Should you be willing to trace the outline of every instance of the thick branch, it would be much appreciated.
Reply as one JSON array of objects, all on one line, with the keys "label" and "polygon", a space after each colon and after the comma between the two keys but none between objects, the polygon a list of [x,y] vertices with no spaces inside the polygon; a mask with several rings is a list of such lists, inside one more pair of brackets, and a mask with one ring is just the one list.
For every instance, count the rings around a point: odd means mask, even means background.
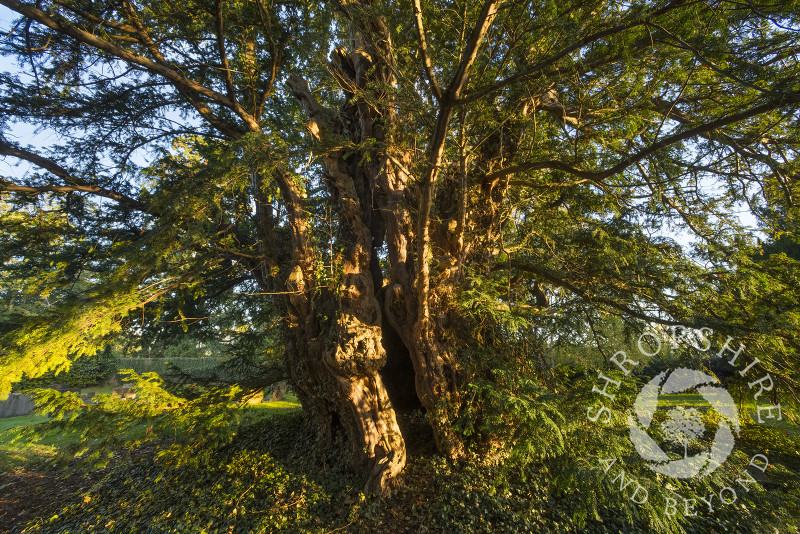
[{"label": "thick branch", "polygon": [[150,36],[143,24],[140,18],[133,7],[130,2],[126,1],[123,4],[123,8],[126,14],[131,21],[139,40],[148,50],[151,53],[158,63],[166,67],[169,67],[168,63],[155,42]]},{"label": "thick branch", "polygon": [[307,81],[299,76],[292,74],[288,78],[286,83],[293,95],[300,103],[303,107],[310,120],[313,121],[318,129],[317,136],[322,132],[335,133],[334,124],[335,126],[335,113],[321,105],[312,94]]},{"label": "thick branch", "polygon": [[273,87],[278,75],[282,48],[284,43],[282,39],[280,48],[274,40],[271,24],[271,18],[264,5],[263,0],[257,0],[260,17],[270,44],[270,60],[269,79],[259,95],[256,106],[255,115],[256,118],[260,117],[263,113],[268,97],[271,93]]},{"label": "thick branch", "polygon": [[472,65],[476,59],[478,51],[485,37],[486,33],[491,25],[503,0],[486,0],[483,7],[476,24],[467,42],[458,67],[454,76],[444,95],[448,104],[453,103],[459,99]]},{"label": "thick branch", "polygon": [[550,160],[523,163],[498,170],[487,175],[485,179],[490,182],[508,175],[531,170],[556,169],[593,182],[598,183],[624,170],[656,152],[689,138],[703,135],[718,129],[776,109],[783,105],[800,100],[800,97],[786,97],[788,98],[773,99],[752,108],[705,123],[676,134],[668,136],[625,158],[611,168],[601,171],[593,171],[581,169],[560,161]]},{"label": "thick branch", "polygon": [[224,25],[221,0],[215,0],[215,6],[216,28],[216,40],[225,84],[228,96],[237,108],[235,89],[228,59],[224,36]]},{"label": "thick branch", "polygon": [[40,194],[48,192],[85,192],[112,199],[117,201],[121,204],[140,211],[146,211],[144,205],[135,201],[128,199],[122,195],[98,186],[88,185],[56,186],[58,185],[36,186],[25,186],[11,183],[0,177],[0,191],[4,191],[27,194]]},{"label": "thick branch", "polygon": [[96,24],[125,33],[136,33],[136,29],[129,25],[125,24],[120,24],[94,15],[78,8],[62,0],[55,0],[54,4]]},{"label": "thick branch", "polygon": [[414,0],[413,6],[416,24],[419,47],[421,56],[430,87],[437,101],[441,101],[443,96],[441,87],[436,79],[433,69],[432,62],[430,57],[426,35],[423,25],[423,21],[422,10],[420,0]]},{"label": "thick branch", "polygon": [[[733,137],[722,132],[710,132],[702,136],[708,139],[716,141],[729,146],[737,153],[746,158],[754,160],[764,164],[772,170],[781,181],[786,180],[786,171],[780,163],[768,155],[759,152],[747,146],[745,141]],[[653,98],[651,101],[657,109],[671,119],[682,124],[689,124],[693,121],[687,114],[677,108],[675,103],[671,103],[659,98]],[[791,195],[786,192],[790,206],[792,203]],[[784,140],[781,142],[788,142],[788,140]]]},{"label": "thick branch", "polygon": [[653,18],[664,14],[676,8],[685,6],[686,2],[682,0],[675,0],[659,10],[643,15],[636,20],[619,24],[583,38],[565,47],[560,51],[525,70],[510,76],[485,88],[477,90],[463,99],[460,103],[468,103],[476,101],[485,96],[532,75],[539,74],[551,67],[558,61],[572,53],[579,50],[588,45],[611,36],[636,27],[645,25]]},{"label": "thick branch", "polygon": [[449,121],[464,86],[471,67],[475,60],[479,48],[496,14],[502,0],[486,0],[479,17],[467,42],[458,68],[443,97],[430,143],[429,161],[421,183],[417,225],[417,234],[419,238],[416,266],[417,276],[418,322],[419,328],[418,335],[425,336],[428,326],[429,313],[428,298],[430,283],[429,263],[430,249],[429,221],[433,198],[433,185],[438,175],[443,155]]},{"label": "thick branch", "polygon": [[76,178],[68,171],[53,161],[26,150],[12,146],[0,141],[0,155],[12,156],[29,162],[52,173],[70,184],[62,186],[51,185],[34,187],[15,184],[0,178],[0,190],[31,194],[39,194],[47,192],[86,192],[114,200],[127,207],[140,211],[147,212],[146,206],[139,201],[125,195],[103,187],[85,182]]},{"label": "thick branch", "polygon": [[[58,32],[68,35],[85,44],[108,53],[127,62],[141,66],[151,72],[169,79],[185,95],[185,91],[193,91],[210,99],[219,105],[235,110],[237,104],[229,98],[195,81],[181,75],[176,71],[168,66],[151,60],[63,21],[59,20],[34,6],[14,0],[0,0],[1,4]],[[242,117],[252,131],[258,131],[260,127],[257,121],[252,117],[248,115]]]}]

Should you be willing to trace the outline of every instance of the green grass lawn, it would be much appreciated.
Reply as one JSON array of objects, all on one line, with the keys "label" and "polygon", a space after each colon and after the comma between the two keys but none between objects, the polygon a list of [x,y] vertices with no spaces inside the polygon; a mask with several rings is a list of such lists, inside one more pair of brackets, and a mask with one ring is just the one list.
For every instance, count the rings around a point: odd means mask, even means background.
[{"label": "green grass lawn", "polygon": [[[767,426],[784,432],[792,438],[800,438],[800,428],[794,409],[787,405],[782,408],[782,420],[770,420],[763,424]],[[703,405],[708,406],[704,398],[700,395],[696,393],[691,394],[685,393],[683,394],[671,394],[659,396],[659,406],[663,406],[667,408],[681,406],[696,406],[703,411]],[[740,412],[739,414],[744,424],[756,422],[756,403],[751,396],[747,396],[745,401],[738,404]],[[768,403],[758,403],[763,406]]]},{"label": "green grass lawn", "polygon": [[0,419],[0,441],[2,441],[2,435],[8,430],[17,427],[41,423],[47,421],[48,417],[40,415],[31,414],[27,415]]},{"label": "green grass lawn", "polygon": [[[34,442],[21,435],[23,430],[30,426],[45,422],[49,419],[47,416],[30,414],[29,415],[0,419],[0,473],[11,471],[18,468],[28,468],[40,465],[55,456],[59,447],[65,445],[78,438],[76,436],[51,433]],[[287,394],[284,401],[268,402],[243,406],[243,424],[254,423],[261,419],[277,414],[283,414],[300,410],[301,406],[294,395]],[[111,394],[112,387],[83,388],[81,393],[93,392],[100,394]]]},{"label": "green grass lawn", "polygon": [[[77,493],[52,496],[50,503],[35,509],[29,517],[60,518],[63,532],[91,531],[78,525],[96,519],[96,531],[105,531],[102,526],[137,517],[149,518],[138,523],[127,523],[119,531],[145,531],[155,518],[160,529],[187,518],[202,517],[202,523],[224,519],[237,531],[251,531],[251,524],[268,524],[263,511],[292,509],[292,515],[279,516],[277,522],[288,521],[295,532],[327,532],[396,532],[412,518],[414,527],[439,525],[430,532],[471,531],[469,525],[484,525],[484,509],[517,520],[515,502],[504,497],[492,501],[489,496],[501,494],[493,486],[494,475],[488,470],[471,470],[458,474],[449,466],[426,459],[410,464],[404,483],[412,484],[385,505],[374,502],[362,504],[361,483],[349,470],[337,471],[339,456],[317,456],[312,437],[301,417],[271,417],[301,410],[296,397],[288,395],[284,401],[242,406],[237,412],[242,415],[234,447],[222,446],[209,461],[210,477],[206,467],[158,470],[160,463],[139,462],[134,470],[118,469],[110,480],[98,482],[104,473],[82,486],[69,486]],[[745,420],[742,413],[742,435],[735,440],[747,450],[767,454],[773,468],[769,473],[770,495],[781,495],[792,487],[791,474],[796,471],[797,446],[776,425],[769,429]],[[23,428],[46,420],[40,416],[28,416],[0,422],[0,474],[21,467],[41,466],[73,437],[52,433],[36,444],[10,441]],[[548,498],[546,470],[537,483],[519,482],[514,495],[546,495],[540,500],[522,501],[519,510],[537,508],[536,521],[555,521],[553,531],[565,531],[573,501]],[[662,407],[699,406],[705,401],[698,395],[675,395],[662,397]],[[5,476],[6,480],[16,480],[26,473],[55,482],[61,471],[29,470]],[[193,493],[200,479],[213,481],[206,492]],[[464,519],[462,527],[443,531],[444,522]],[[156,457],[151,447],[140,449],[141,458]],[[196,505],[187,507],[184,495],[194,495]],[[797,435],[797,427],[785,417],[784,425]],[[613,525],[603,532],[627,532]],[[475,504],[476,513],[464,508],[464,503]],[[181,525],[177,531],[202,531]],[[41,532],[55,532],[48,522]],[[404,510],[409,515],[395,515],[396,510]],[[39,502],[34,497],[20,502]],[[262,532],[278,531],[265,526]],[[508,527],[497,532],[515,531]],[[51,485],[61,488],[61,481]],[[548,510],[559,511],[550,516]]]},{"label": "green grass lawn", "polygon": [[246,406],[246,409],[254,410],[257,413],[263,415],[267,415],[287,413],[301,409],[301,407],[299,403],[288,401],[277,401],[273,402],[269,402]]},{"label": "green grass lawn", "polygon": [[48,420],[47,416],[35,415],[25,415],[16,417],[0,419],[0,473],[11,471],[18,468],[26,468],[35,466],[55,456],[59,442],[58,438],[49,436],[40,442],[34,443],[20,438],[20,431],[31,425],[39,424]]},{"label": "green grass lawn", "polygon": [[265,402],[257,404],[244,406],[243,421],[246,424],[253,423],[261,419],[272,415],[289,413],[300,410],[301,406],[294,395],[286,394],[283,401]]},{"label": "green grass lawn", "polygon": [[[790,470],[800,469],[797,459],[800,454],[800,425],[798,421],[796,408],[789,404],[782,404],[782,420],[769,419],[761,423],[757,423],[756,410],[756,402],[750,395],[742,399],[738,404],[741,429],[736,438],[736,446],[744,450],[768,454],[772,463],[780,463]],[[664,395],[659,398],[659,408],[669,409],[678,406],[695,407],[706,415],[704,417],[714,419],[716,414],[708,410],[709,406],[707,402],[700,394],[678,394]],[[772,403],[767,401],[758,403],[761,407]]]}]

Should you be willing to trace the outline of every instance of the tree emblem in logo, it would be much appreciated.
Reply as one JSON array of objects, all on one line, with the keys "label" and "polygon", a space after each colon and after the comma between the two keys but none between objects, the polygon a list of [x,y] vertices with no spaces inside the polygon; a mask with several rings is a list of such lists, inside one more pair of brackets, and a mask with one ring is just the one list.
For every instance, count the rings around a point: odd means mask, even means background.
[{"label": "tree emblem in logo", "polygon": [[[716,378],[699,371],[680,368],[671,372],[665,371],[655,377],[641,389],[633,406],[635,414],[629,414],[629,426],[631,439],[639,455],[648,462],[648,467],[661,474],[676,478],[704,477],[721,465],[732,451],[734,444],[734,431],[739,434],[740,426],[737,408],[730,394],[720,386]],[[720,416],[715,436],[710,449],[690,456],[687,448],[691,441],[702,436],[706,429],[700,412],[694,408],[676,407],[667,412],[667,418],[661,425],[661,432],[665,440],[682,445],[684,449],[683,458],[671,459],[649,433],[658,407],[660,395],[698,392]]]}]

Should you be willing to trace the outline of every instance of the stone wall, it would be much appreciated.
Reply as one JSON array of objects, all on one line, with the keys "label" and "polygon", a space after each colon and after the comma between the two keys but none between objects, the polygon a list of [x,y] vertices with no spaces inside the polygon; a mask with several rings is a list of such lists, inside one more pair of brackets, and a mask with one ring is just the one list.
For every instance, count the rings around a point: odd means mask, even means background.
[{"label": "stone wall", "polygon": [[15,417],[30,414],[35,409],[35,404],[29,395],[18,393],[11,393],[6,401],[0,402],[0,418]]}]

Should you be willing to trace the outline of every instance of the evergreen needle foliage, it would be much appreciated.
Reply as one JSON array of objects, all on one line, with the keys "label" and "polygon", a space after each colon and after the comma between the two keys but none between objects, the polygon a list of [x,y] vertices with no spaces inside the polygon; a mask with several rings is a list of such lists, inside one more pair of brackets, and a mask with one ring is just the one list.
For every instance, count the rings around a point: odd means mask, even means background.
[{"label": "evergreen needle foliage", "polygon": [[[305,0],[182,0],[0,0],[17,18],[3,27],[0,124],[0,394],[48,379],[107,350],[132,358],[212,357],[219,365],[130,375],[138,390],[135,403],[102,395],[88,404],[75,395],[41,391],[37,399],[54,420],[36,430],[80,436],[67,454],[109,465],[109,478],[145,488],[160,476],[191,490],[167,509],[152,504],[165,490],[149,488],[136,502],[121,488],[115,505],[72,506],[63,528],[138,530],[146,516],[122,517],[122,510],[141,510],[163,530],[324,530],[314,515],[343,530],[384,520],[385,509],[364,497],[416,486],[412,473],[432,472],[443,501],[427,507],[417,524],[480,531],[479,521],[503,531],[579,529],[690,531],[735,524],[732,509],[712,518],[666,517],[655,501],[636,507],[620,500],[619,480],[598,461],[614,457],[615,467],[657,481],[631,447],[625,413],[639,388],[667,368],[690,367],[727,379],[743,411],[758,384],[740,372],[745,358],[770,384],[755,403],[780,402],[788,422],[797,403],[800,338],[800,185],[798,164],[800,96],[800,5],[794,0],[757,2],[701,1]],[[310,427],[284,421],[301,439],[346,453],[351,473],[331,483],[298,474],[309,465],[259,450],[240,419],[242,399],[278,381],[289,380]],[[619,350],[635,355],[639,333],[674,334],[680,326],[714,330],[707,352],[699,354],[676,342],[631,370],[614,363]],[[738,502],[770,511],[750,519],[756,529],[787,528],[797,495],[785,487],[771,495],[761,481]],[[747,449],[755,452],[767,436],[780,444],[774,465],[783,474],[797,465],[784,419],[772,421],[776,435],[752,427],[741,412]],[[625,384],[610,404],[616,413],[600,428],[585,421],[600,371]],[[158,458],[129,477],[113,465],[121,451]],[[723,369],[726,337],[748,347],[737,368]],[[453,510],[463,494],[493,512],[463,518]],[[732,473],[730,465],[697,483],[699,492]],[[354,500],[348,510],[331,512],[340,490]],[[686,454],[706,437],[684,441]],[[435,448],[441,459],[414,455]]]}]

